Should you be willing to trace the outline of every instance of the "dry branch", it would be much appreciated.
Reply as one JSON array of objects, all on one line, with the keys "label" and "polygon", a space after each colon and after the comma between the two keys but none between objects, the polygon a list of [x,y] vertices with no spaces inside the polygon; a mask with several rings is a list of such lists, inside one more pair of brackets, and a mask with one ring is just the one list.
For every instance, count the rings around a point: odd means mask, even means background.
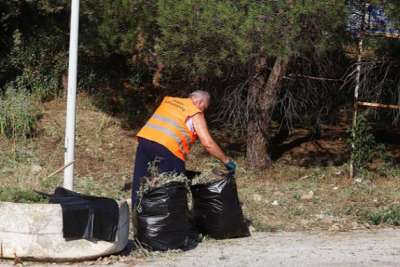
[{"label": "dry branch", "polygon": [[383,108],[396,109],[400,109],[400,105],[384,104],[377,103],[363,102],[357,102],[357,105],[361,106],[377,108]]},{"label": "dry branch", "polygon": [[74,163],[76,161],[72,161],[67,164],[61,167],[46,177],[46,179],[47,179],[62,171],[66,168]]}]

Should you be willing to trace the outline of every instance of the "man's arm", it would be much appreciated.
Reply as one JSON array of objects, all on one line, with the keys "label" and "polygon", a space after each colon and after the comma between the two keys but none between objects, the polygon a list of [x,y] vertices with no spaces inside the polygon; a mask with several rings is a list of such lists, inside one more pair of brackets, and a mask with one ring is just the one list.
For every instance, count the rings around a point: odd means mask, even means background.
[{"label": "man's arm", "polygon": [[221,161],[225,164],[227,164],[230,160],[230,158],[226,156],[222,150],[214,140],[210,134],[208,128],[205,118],[203,113],[196,113],[192,118],[194,127],[201,143],[208,152],[215,157]]}]

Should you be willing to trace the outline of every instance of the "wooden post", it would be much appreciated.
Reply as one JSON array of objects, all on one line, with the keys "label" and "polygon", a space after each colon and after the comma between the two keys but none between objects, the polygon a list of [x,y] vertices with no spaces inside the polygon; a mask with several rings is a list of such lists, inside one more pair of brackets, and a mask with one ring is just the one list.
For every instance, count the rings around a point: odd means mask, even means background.
[{"label": "wooden post", "polygon": [[[353,116],[352,129],[353,127],[352,135],[352,139],[354,140],[356,136],[355,135],[355,131],[354,131],[357,124],[358,108],[358,101],[360,85],[361,65],[362,57],[362,53],[363,41],[361,37],[358,43],[358,54],[356,72],[356,84],[354,92],[354,105]],[[351,157],[350,166],[350,178],[353,179],[356,175],[356,171],[354,167],[354,162],[353,153],[352,153]],[[352,142],[351,147],[352,147],[352,151],[354,151],[355,147],[354,142]]]}]

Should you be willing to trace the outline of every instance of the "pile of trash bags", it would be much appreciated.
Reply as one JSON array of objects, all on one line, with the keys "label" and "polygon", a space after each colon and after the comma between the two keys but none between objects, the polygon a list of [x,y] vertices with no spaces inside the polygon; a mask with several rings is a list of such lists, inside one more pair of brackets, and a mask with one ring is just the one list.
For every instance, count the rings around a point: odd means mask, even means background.
[{"label": "pile of trash bags", "polygon": [[[200,173],[188,171],[186,175],[188,178],[188,182],[169,182],[154,188],[149,189],[142,193],[141,199],[137,209],[138,224],[137,222],[138,239],[143,246],[148,249],[162,251],[177,249],[188,250],[196,247],[200,239],[200,234],[209,236],[216,239],[234,238],[251,236],[239,202],[234,174],[227,174],[219,179],[214,181],[192,185],[190,181]],[[190,212],[188,205],[188,195],[190,189],[192,197],[192,208]]]}]

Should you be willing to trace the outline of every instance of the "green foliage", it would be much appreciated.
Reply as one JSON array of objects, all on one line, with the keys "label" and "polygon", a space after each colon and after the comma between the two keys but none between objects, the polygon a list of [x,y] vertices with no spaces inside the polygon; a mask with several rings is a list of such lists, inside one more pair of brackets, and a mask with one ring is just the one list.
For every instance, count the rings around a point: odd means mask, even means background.
[{"label": "green foliage", "polygon": [[388,208],[382,209],[378,211],[367,214],[367,217],[370,222],[374,225],[378,225],[384,223],[396,226],[400,226],[400,206],[398,205],[393,205]]},{"label": "green foliage", "polygon": [[[0,16],[0,51],[4,52],[0,61],[0,88],[6,83],[15,80],[19,75],[23,77],[19,82],[21,87],[32,92],[35,90],[45,98],[50,97],[49,93],[57,90],[61,72],[65,71],[66,67],[66,51],[68,37],[65,33],[68,24],[62,24],[68,17],[66,11],[66,1],[59,1],[45,0],[33,1],[26,0],[22,1],[4,1],[0,4],[0,8],[3,12]],[[24,87],[21,83],[22,79],[26,81]]]},{"label": "green foliage", "polygon": [[15,74],[14,79],[10,76],[10,80],[14,80],[14,87],[18,90],[26,90],[38,96],[41,100],[45,100],[56,95],[60,87],[61,75],[66,69],[66,61],[67,57],[66,50],[68,43],[68,39],[63,33],[62,24],[55,23],[60,11],[64,9],[65,5],[51,1],[42,0],[40,1],[23,1],[16,7],[21,14],[14,19],[23,21],[22,25],[14,21],[13,27],[12,44],[7,58],[8,66]]},{"label": "green foliage", "polygon": [[344,1],[333,1],[329,0],[319,1],[308,0],[304,1],[290,1],[292,0],[266,2],[262,1],[252,1],[241,1],[246,4],[248,10],[245,21],[241,26],[241,38],[238,46],[241,57],[245,60],[261,54],[274,56],[291,55],[300,55],[309,51],[319,52],[338,47],[339,42],[343,35],[344,23],[346,14],[346,7]]},{"label": "green foliage", "polygon": [[25,137],[33,135],[35,133],[37,126],[37,122],[40,115],[40,111],[38,107],[38,102],[35,97],[34,97],[24,90],[18,90],[13,87],[14,82],[7,87],[4,97],[0,97],[0,134],[4,135],[8,137],[14,139],[18,137]]},{"label": "green foliage", "polygon": [[2,187],[4,188],[0,188],[0,201],[10,202],[23,203],[48,203],[48,202],[47,198],[35,192],[28,190],[19,188],[11,187]]},{"label": "green foliage", "polygon": [[105,0],[101,1],[81,1],[81,13],[82,19],[80,24],[84,27],[80,27],[82,39],[81,40],[85,50],[90,53],[95,51],[106,56],[113,54],[125,54],[129,55],[133,50],[138,31],[137,23],[137,19],[135,16],[135,12],[137,8],[137,1],[131,0]]},{"label": "green foliage", "polygon": [[61,74],[66,71],[66,60],[67,56],[64,48],[62,36],[41,34],[38,34],[37,38],[29,40],[24,40],[17,30],[14,45],[9,57],[10,62],[15,69],[20,73],[14,80],[13,85],[17,90],[21,90],[28,91],[37,96],[42,100],[45,100],[55,96],[61,87]]},{"label": "green foliage", "polygon": [[156,42],[156,50],[162,60],[169,68],[195,77],[199,75],[209,74],[223,76],[225,70],[232,66],[248,62],[261,55],[267,56],[298,55],[311,51],[319,52],[339,47],[341,34],[345,24],[346,7],[343,1],[264,1],[247,0],[237,1],[194,1],[188,0],[180,1],[158,0],[158,23],[160,35]]},{"label": "green foliage", "polygon": [[239,27],[243,18],[243,12],[237,8],[233,1],[219,1],[215,0],[207,1],[197,1],[185,0],[181,1],[165,0],[159,0],[157,6],[159,15],[157,20],[160,30],[160,36],[157,40],[156,45],[156,51],[160,55],[161,59],[168,67],[192,76],[203,75],[209,73],[217,76],[222,74],[223,67],[233,63],[237,58],[235,55],[235,46],[234,42],[237,37]]},{"label": "green foliage", "polygon": [[358,115],[357,118],[357,122],[355,127],[347,131],[348,137],[346,141],[348,145],[352,148],[351,155],[353,162],[355,170],[362,170],[368,162],[377,157],[381,157],[383,153],[384,149],[384,145],[378,145],[366,118],[364,115]]}]

